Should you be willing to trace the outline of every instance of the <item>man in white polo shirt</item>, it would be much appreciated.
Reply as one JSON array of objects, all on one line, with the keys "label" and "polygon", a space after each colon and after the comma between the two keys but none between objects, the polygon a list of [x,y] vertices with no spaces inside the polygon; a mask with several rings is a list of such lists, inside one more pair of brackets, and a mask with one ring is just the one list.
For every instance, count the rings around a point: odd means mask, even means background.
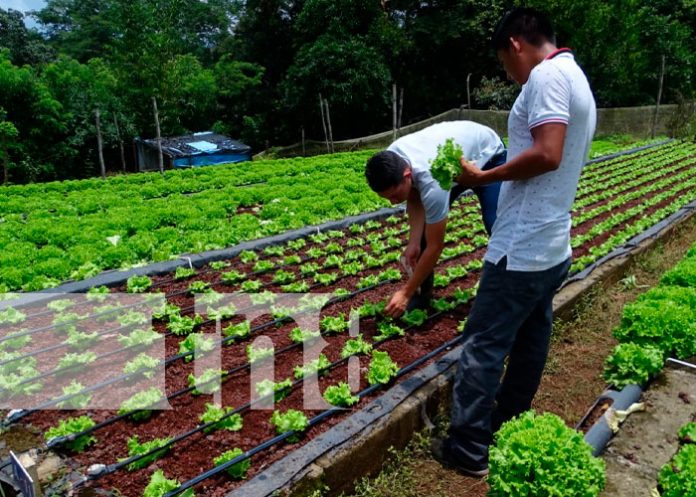
[{"label": "man in white polo shirt", "polygon": [[[431,161],[437,156],[437,147],[450,138],[462,147],[464,157],[475,163],[475,167],[487,170],[496,167],[505,162],[506,152],[500,137],[490,128],[471,121],[450,121],[436,124],[400,138],[391,144],[387,150],[377,153],[367,161],[365,172],[369,187],[394,205],[406,201],[410,229],[408,246],[404,252],[404,258],[413,271],[406,284],[395,293],[385,309],[387,315],[397,317],[407,309],[427,307],[432,292],[433,270],[444,245],[445,229],[450,205],[466,188],[456,184],[451,191],[444,191],[430,173]],[[480,200],[484,225],[490,235],[495,220],[500,182],[493,182],[472,188]]]},{"label": "man in white polo shirt", "polygon": [[457,179],[460,184],[474,186],[502,180],[497,214],[476,299],[464,330],[465,338],[453,389],[452,419],[447,439],[433,439],[432,452],[437,460],[468,475],[482,476],[488,473],[488,448],[494,432],[506,421],[530,408],[544,369],[552,327],[552,302],[555,292],[565,279],[570,265],[570,210],[576,194],[579,177],[588,154],[595,128],[596,114],[595,102],[587,80],[569,49],[557,49],[551,24],[541,12],[527,8],[518,8],[509,12],[500,22],[493,37],[493,45],[508,75],[523,86],[508,119],[509,146],[507,164],[488,171],[481,171],[462,160],[463,174]]}]

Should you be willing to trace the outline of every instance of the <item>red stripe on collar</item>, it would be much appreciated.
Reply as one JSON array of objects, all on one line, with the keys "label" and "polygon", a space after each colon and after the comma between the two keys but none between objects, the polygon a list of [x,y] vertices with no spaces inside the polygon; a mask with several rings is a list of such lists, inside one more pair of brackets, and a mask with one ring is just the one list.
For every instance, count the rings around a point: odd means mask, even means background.
[{"label": "red stripe on collar", "polygon": [[571,48],[567,48],[563,47],[565,48],[559,48],[554,51],[547,56],[546,56],[544,60],[548,60],[553,58],[560,54],[565,53],[572,53]]}]

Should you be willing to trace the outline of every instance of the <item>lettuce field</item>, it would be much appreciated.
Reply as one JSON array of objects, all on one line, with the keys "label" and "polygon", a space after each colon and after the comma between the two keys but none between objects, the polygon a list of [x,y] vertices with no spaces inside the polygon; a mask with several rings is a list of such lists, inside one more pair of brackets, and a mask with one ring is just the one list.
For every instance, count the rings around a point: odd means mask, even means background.
[{"label": "lettuce field", "polygon": [[[96,488],[129,497],[221,496],[360,408],[394,382],[399,382],[462,340],[461,330],[475,293],[487,241],[476,197],[463,196],[454,204],[447,226],[446,244],[435,275],[435,298],[427,311],[413,311],[394,321],[381,315],[386,300],[405,277],[399,259],[407,241],[408,226],[402,214],[314,234],[195,268],[182,267],[172,274],[132,277],[117,288],[96,287],[73,298],[58,297],[47,304],[0,310],[0,387],[5,398],[26,399],[34,407],[6,412],[4,429],[41,433],[40,452],[59,452],[69,469],[50,484],[51,490],[88,496]],[[386,205],[366,187],[362,170],[370,151],[311,158],[256,162],[227,167],[96,180],[9,187],[0,201],[0,286],[5,293],[51,288],[69,279],[86,279],[101,272],[223,247],[323,221],[371,211]],[[585,166],[572,214],[573,269],[576,273],[696,199],[696,144],[675,141]],[[111,293],[136,297],[154,306],[153,321],[134,304],[109,300]],[[316,381],[326,408],[305,408],[308,380]],[[129,395],[113,409],[91,409],[112,397],[116,383],[126,385]],[[219,362],[208,369],[195,366],[205,352],[218,350]],[[255,381],[254,366],[273,365],[272,380]],[[311,342],[322,343],[321,353],[308,363],[305,352]],[[623,381],[627,373],[615,365],[608,374],[609,381]],[[636,327],[630,339],[641,346],[648,338]],[[317,314],[316,326],[305,325],[299,316]],[[160,373],[165,382],[157,386],[147,382]],[[75,376],[83,367],[99,373]],[[165,401],[172,409],[153,410]],[[242,296],[232,303],[229,294]]]}]

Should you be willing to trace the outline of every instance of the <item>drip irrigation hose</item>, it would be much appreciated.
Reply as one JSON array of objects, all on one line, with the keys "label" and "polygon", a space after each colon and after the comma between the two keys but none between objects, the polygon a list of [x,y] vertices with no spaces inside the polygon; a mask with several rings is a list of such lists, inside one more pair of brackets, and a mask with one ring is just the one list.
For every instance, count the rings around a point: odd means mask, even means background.
[{"label": "drip irrigation hose", "polygon": [[[47,407],[63,401],[66,397],[71,398],[85,393],[85,389],[81,391],[67,396],[63,396],[43,404],[40,407],[29,410],[16,412],[2,423],[3,427],[7,423],[13,423],[32,412],[38,409]],[[340,296],[329,300],[325,305],[332,304],[344,300],[348,300],[362,293],[387,284],[392,283],[399,280],[387,280],[374,285],[358,290],[349,294]],[[79,365],[68,366],[68,367],[55,369],[25,380],[15,386],[21,386],[64,371],[79,367]],[[166,366],[180,359],[194,355],[194,350],[189,352],[181,353],[167,358],[158,365]],[[269,322],[263,323],[254,328],[250,331],[258,331],[267,327],[285,322],[292,319],[289,317],[282,317]],[[134,347],[140,347],[143,345],[138,344],[132,346],[115,350],[97,357],[94,361],[112,356]],[[130,374],[117,377],[125,380],[140,374],[150,369],[143,369]],[[236,337],[232,336],[221,340],[215,345],[225,345],[234,341]],[[449,261],[466,254],[460,254],[449,258],[443,258],[443,262]],[[215,322],[215,320],[209,320],[200,324],[199,326],[209,323]],[[90,391],[97,389],[101,385],[97,384]],[[480,246],[467,253],[471,253],[481,248]],[[114,384],[110,379],[107,384]],[[288,351],[285,348],[281,352]]]},{"label": "drip irrigation hose", "polygon": [[[272,392],[267,395],[243,405],[226,414],[216,421],[197,426],[196,428],[175,437],[168,442],[142,454],[125,459],[117,463],[106,466],[103,470],[88,477],[93,480],[117,471],[130,464],[171,446],[188,437],[205,430],[236,414],[242,413],[249,409],[255,404],[274,396],[277,392]],[[108,424],[113,424],[111,419],[77,433],[62,437],[57,437],[48,441],[46,445],[49,449],[74,440],[82,436],[89,435]],[[320,375],[332,370],[349,361],[350,356],[335,361],[318,371],[307,375],[294,381],[288,389],[288,393],[303,383],[306,378]],[[250,367],[249,363],[230,370],[221,375],[221,380],[239,371]],[[168,400],[191,391],[202,385],[196,385],[179,391],[169,396]],[[423,323],[441,316],[446,311],[437,311],[424,319]],[[296,343],[279,351],[275,356],[300,346],[303,343]],[[372,347],[377,347],[394,338],[392,336],[372,343]],[[417,325],[410,325],[401,329],[405,332],[414,329]],[[469,300],[462,302],[458,302],[457,306],[466,304]],[[133,413],[129,413],[118,417],[120,419]],[[212,383],[216,378],[202,384]]]},{"label": "drip irrigation hose", "polygon": [[[303,434],[300,432],[290,431],[282,434],[270,439],[254,448],[200,475],[181,484],[180,486],[164,495],[163,497],[173,497],[180,494],[190,488],[203,481],[224,471],[230,467],[238,463],[248,459],[254,455],[292,436],[297,436]],[[464,339],[463,334],[444,344],[399,370],[391,383],[447,349],[456,345]],[[340,412],[344,412],[344,408],[334,407],[321,413],[308,421],[307,429],[311,428],[329,417]],[[385,386],[381,384],[376,384],[368,387],[357,393],[356,395],[361,398]]]}]

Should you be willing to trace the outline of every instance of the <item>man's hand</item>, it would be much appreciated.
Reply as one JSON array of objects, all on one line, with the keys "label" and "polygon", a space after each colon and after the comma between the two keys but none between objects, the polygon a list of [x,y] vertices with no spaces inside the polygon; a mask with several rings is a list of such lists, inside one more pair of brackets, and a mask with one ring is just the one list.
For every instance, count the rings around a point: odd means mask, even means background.
[{"label": "man's hand", "polygon": [[416,265],[421,253],[420,244],[411,244],[409,243],[407,247],[403,253],[403,256],[407,263],[411,268],[415,268]]},{"label": "man's hand", "polygon": [[456,182],[462,186],[467,187],[474,187],[487,183],[483,180],[485,176],[484,172],[477,168],[473,162],[467,161],[463,156],[460,160],[460,162],[462,169],[462,173],[457,177]]},{"label": "man's hand", "polygon": [[403,289],[401,289],[395,292],[387,306],[385,307],[384,314],[389,317],[396,318],[400,317],[405,311],[411,296],[407,294],[407,292]]}]

